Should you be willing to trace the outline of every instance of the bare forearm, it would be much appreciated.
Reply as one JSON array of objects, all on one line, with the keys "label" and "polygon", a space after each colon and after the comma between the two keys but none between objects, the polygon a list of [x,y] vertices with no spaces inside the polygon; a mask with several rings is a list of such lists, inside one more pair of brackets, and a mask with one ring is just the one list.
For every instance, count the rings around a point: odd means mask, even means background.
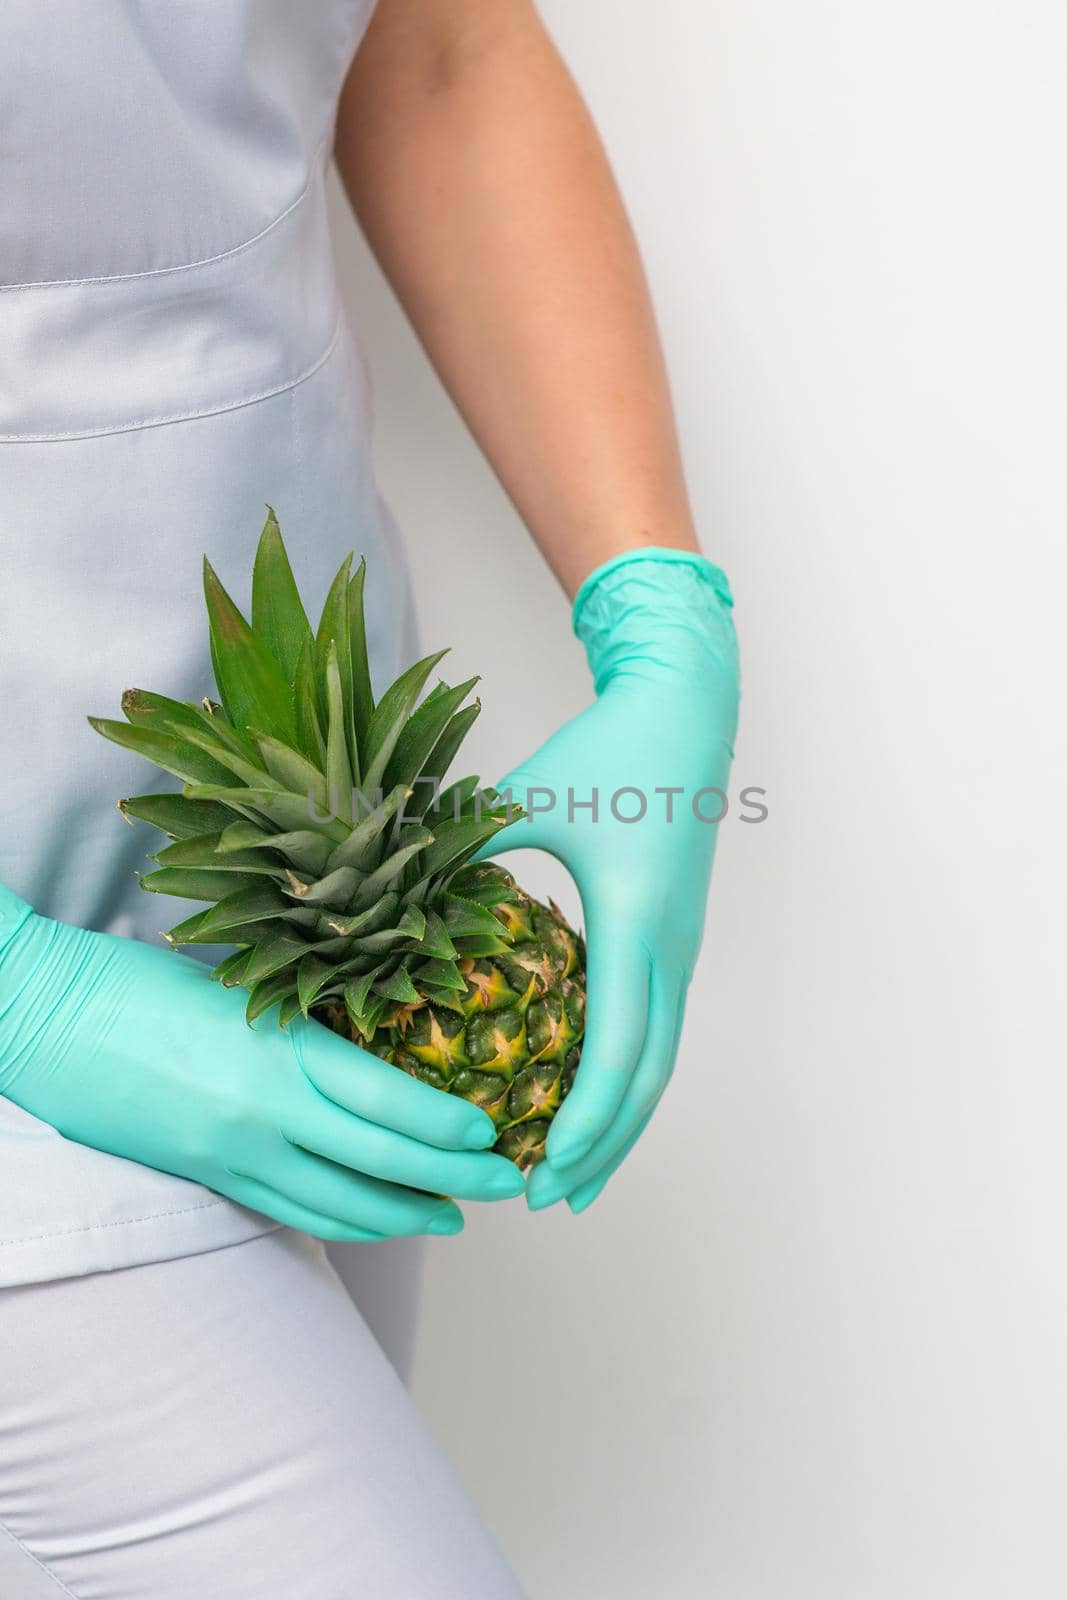
[{"label": "bare forearm", "polygon": [[591,568],[621,551],[651,544],[693,548],[695,543],[660,346],[637,248],[599,139],[572,81],[528,0],[381,0],[343,95],[337,147],[340,169],[361,225],[442,380],[557,576],[571,594]]}]

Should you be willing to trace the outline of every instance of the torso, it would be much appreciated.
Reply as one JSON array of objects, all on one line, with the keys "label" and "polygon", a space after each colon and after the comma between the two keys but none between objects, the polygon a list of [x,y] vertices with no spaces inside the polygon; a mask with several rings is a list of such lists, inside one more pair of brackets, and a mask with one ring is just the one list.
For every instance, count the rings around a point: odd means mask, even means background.
[{"label": "torso", "polygon": [[[5,9],[3,205],[0,216],[0,572],[4,603],[0,666],[7,739],[0,877],[44,913],[95,928],[152,940],[193,906],[156,904],[135,882],[154,834],[122,823],[115,800],[161,785],[160,776],[91,732],[86,714],[116,715],[121,690],[132,685],[196,699],[212,688],[200,593],[200,558],[205,551],[240,601],[267,501],[276,508],[302,585],[316,603],[347,549],[367,555],[372,665],[381,684],[413,650],[410,600],[395,528],[373,482],[367,372],[339,307],[323,194],[338,94],[374,0],[334,0],[303,8],[282,0],[223,0],[175,5],[84,0],[16,0]],[[0,1284],[208,1249],[271,1225],[195,1186],[71,1144],[0,1099]]]}]

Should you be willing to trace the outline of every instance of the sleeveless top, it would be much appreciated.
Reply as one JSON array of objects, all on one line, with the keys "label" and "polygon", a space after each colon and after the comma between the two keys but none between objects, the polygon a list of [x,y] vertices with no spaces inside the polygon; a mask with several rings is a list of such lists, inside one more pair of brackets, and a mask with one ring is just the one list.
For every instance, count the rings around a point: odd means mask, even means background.
[{"label": "sleeveless top", "polygon": [[[174,786],[152,767],[95,735],[86,714],[117,716],[122,689],[141,686],[189,700],[213,691],[199,568],[205,551],[239,604],[246,603],[253,554],[268,502],[276,508],[309,610],[318,604],[348,550],[367,555],[371,665],[379,689],[410,660],[415,646],[408,586],[395,526],[375,486],[370,453],[370,391],[362,356],[341,314],[323,193],[339,93],[375,0],[213,0],[212,4],[160,4],[158,0],[7,0],[0,127],[0,670],[6,742],[0,816],[0,878],[44,915],[157,943],[160,932],[197,907],[141,892],[134,875],[163,838],[146,825],[127,826],[115,808],[119,797]],[[192,1183],[77,1145],[0,1097],[0,1285],[125,1266],[233,1244],[278,1225]]]}]

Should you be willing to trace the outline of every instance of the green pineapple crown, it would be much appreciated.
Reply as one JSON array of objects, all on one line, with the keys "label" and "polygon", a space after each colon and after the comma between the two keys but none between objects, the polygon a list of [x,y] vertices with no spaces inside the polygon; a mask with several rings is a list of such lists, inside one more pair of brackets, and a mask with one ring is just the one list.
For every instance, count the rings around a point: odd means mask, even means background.
[{"label": "green pineapple crown", "polygon": [[173,841],[152,857],[159,869],[140,876],[143,889],[210,903],[165,935],[173,945],[236,945],[212,974],[224,984],[249,988],[248,1021],[279,1005],[282,1026],[319,1004],[343,1005],[354,1031],[366,1041],[410,1006],[427,1002],[455,1010],[464,994],[471,961],[505,952],[512,942],[506,919],[491,910],[517,898],[511,879],[497,867],[471,864],[471,856],[520,813],[470,776],[443,788],[441,783],[481,707],[468,700],[477,678],[452,687],[440,681],[419,701],[442,650],[409,667],[375,702],[368,667],[363,601],[365,564],[347,556],[330,588],[318,627],[313,631],[298,592],[276,517],[270,508],[253,568],[251,622],[245,620],[205,558],[204,584],[218,702],[185,703],[136,688],[122,696],[123,721],[89,718],[94,729],[182,780],[182,791],[138,796],[119,802],[123,815],[153,823]]}]

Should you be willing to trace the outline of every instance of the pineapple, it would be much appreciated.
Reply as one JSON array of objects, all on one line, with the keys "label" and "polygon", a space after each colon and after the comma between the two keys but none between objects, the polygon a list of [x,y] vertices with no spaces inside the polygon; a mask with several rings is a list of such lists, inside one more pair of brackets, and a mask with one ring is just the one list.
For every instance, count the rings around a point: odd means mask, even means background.
[{"label": "pineapple", "polygon": [[120,801],[122,814],[156,825],[172,841],[151,858],[158,868],[139,877],[144,890],[210,903],[165,935],[174,946],[233,945],[212,975],[225,985],[247,988],[249,1022],[277,1007],[281,1027],[300,1015],[313,1017],[414,1077],[484,1107],[499,1131],[494,1149],[525,1169],[541,1159],[550,1122],[573,1082],[585,1024],[584,945],[556,907],[532,900],[498,864],[470,858],[520,813],[471,776],[443,788],[443,779],[480,708],[467,700],[477,680],[423,691],[444,650],[410,667],[374,702],[368,670],[363,608],[365,564],[342,563],[314,633],[298,593],[276,518],[270,511],[254,561],[250,625],[205,560],[204,581],[218,702],[185,703],[134,688],[121,699],[126,721],[89,718],[99,732],[182,780],[181,792],[147,794]]}]

